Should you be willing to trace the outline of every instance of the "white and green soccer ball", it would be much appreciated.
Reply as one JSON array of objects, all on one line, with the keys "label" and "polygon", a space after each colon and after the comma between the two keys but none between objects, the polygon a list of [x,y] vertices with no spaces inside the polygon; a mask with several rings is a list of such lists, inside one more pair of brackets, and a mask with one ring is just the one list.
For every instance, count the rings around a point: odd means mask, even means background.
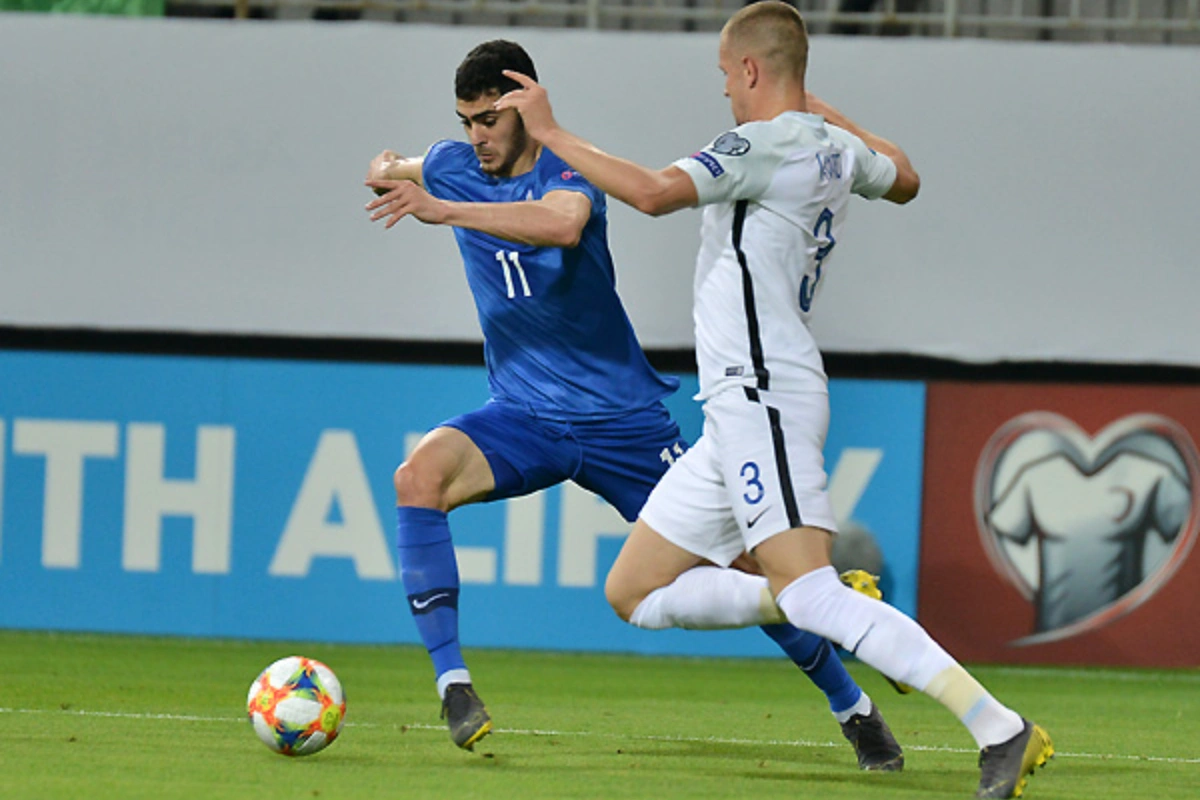
[{"label": "white and green soccer ball", "polygon": [[336,739],[342,727],[346,711],[346,700],[341,684],[332,670],[322,662],[301,656],[289,656],[276,661],[262,671],[250,687],[247,700],[248,715],[258,738],[269,748],[275,752],[290,756],[310,755],[324,749]]}]

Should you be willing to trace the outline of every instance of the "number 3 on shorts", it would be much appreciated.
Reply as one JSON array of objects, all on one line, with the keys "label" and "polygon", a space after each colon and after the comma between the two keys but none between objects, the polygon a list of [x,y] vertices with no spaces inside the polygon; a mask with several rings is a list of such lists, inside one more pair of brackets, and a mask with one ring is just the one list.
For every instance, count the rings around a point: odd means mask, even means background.
[{"label": "number 3 on shorts", "polygon": [[747,490],[743,495],[743,499],[750,505],[754,505],[758,503],[762,500],[765,493],[764,487],[759,479],[760,475],[760,470],[757,464],[751,461],[744,464],[740,471],[740,475],[745,481]]}]

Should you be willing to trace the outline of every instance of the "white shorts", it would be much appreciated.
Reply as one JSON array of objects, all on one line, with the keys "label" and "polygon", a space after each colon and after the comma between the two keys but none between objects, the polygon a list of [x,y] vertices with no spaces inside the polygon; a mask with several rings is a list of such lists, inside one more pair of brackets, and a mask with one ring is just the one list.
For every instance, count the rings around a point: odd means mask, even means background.
[{"label": "white shorts", "polygon": [[649,497],[639,516],[653,529],[675,545],[725,567],[744,551],[749,551],[773,535],[796,527],[809,526],[836,532],[836,525],[826,489],[827,478],[823,465],[823,449],[829,418],[827,393],[791,393],[747,392],[738,386],[709,398],[704,407],[705,420],[700,440],[671,466]]}]

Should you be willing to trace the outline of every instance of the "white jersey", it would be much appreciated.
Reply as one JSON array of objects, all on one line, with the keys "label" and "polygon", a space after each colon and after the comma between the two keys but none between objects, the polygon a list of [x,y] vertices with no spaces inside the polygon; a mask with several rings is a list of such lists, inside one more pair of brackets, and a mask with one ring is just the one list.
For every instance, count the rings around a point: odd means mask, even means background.
[{"label": "white jersey", "polygon": [[704,210],[694,287],[694,320],[700,391],[698,398],[705,399],[732,385],[768,390],[828,391],[821,356],[807,325],[814,297],[826,272],[845,218],[851,192],[874,200],[888,191],[896,179],[896,167],[890,159],[869,149],[857,136],[824,122],[821,116],[788,111],[772,120],[746,123],[722,135],[698,153],[674,162],[692,178]]}]

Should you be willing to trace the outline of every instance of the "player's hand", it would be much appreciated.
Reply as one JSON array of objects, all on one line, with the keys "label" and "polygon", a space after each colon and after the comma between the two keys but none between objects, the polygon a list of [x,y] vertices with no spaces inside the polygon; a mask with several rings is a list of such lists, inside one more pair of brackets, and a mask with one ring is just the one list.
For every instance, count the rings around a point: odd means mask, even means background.
[{"label": "player's hand", "polygon": [[385,228],[390,228],[406,216],[412,216],[422,222],[429,224],[442,224],[446,217],[446,207],[444,202],[434,197],[418,185],[406,180],[367,180],[365,184],[381,196],[366,205],[366,210],[371,213],[370,220],[375,221],[386,218]]},{"label": "player's hand", "polygon": [[505,69],[502,74],[520,83],[522,88],[508,92],[496,101],[495,108],[501,110],[508,108],[515,108],[521,116],[527,131],[535,140],[542,141],[546,135],[558,127],[553,115],[547,92],[536,82],[524,74]]},{"label": "player's hand", "polygon": [[384,180],[389,179],[387,169],[395,162],[403,160],[403,156],[386,148],[371,160],[366,178],[368,180]]},{"label": "player's hand", "polygon": [[[390,180],[389,169],[398,162],[403,160],[403,156],[393,151],[385,149],[371,160],[366,178],[367,181]],[[375,188],[376,195],[382,195],[387,191]]]}]

